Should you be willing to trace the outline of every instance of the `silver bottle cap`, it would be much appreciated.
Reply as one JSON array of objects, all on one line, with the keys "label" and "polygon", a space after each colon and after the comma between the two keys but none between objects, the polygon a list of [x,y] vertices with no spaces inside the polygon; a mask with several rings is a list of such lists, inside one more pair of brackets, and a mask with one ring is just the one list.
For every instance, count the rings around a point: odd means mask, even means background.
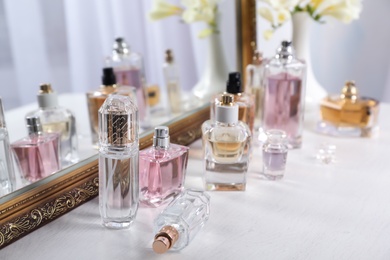
[{"label": "silver bottle cap", "polygon": [[138,129],[139,127],[138,110],[131,100],[132,99],[128,96],[113,94],[107,98],[99,110],[99,139],[101,147],[129,148],[136,144],[138,148]]},{"label": "silver bottle cap", "polygon": [[4,109],[2,104],[2,100],[0,97],[0,128],[6,128],[5,118],[4,113]]},{"label": "silver bottle cap", "polygon": [[290,60],[294,58],[295,52],[291,41],[282,41],[281,46],[277,49],[275,58],[276,57],[278,59],[285,59]]},{"label": "silver bottle cap", "polygon": [[34,134],[38,134],[42,133],[42,126],[40,120],[38,116],[29,116],[27,117],[26,118],[26,124],[28,132],[29,135]]},{"label": "silver bottle cap", "polygon": [[113,51],[118,54],[128,54],[129,52],[129,48],[127,44],[124,39],[124,38],[119,37],[115,39],[115,41],[113,45]]},{"label": "silver bottle cap", "polygon": [[156,126],[155,129],[153,139],[153,146],[157,148],[166,149],[168,149],[170,144],[169,128],[165,126]]}]

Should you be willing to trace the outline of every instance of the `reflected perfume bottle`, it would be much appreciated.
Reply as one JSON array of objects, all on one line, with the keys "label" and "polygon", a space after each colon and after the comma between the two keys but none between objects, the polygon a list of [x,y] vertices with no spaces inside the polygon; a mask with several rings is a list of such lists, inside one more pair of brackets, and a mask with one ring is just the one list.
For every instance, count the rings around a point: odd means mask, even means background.
[{"label": "reflected perfume bottle", "polygon": [[101,87],[96,91],[89,92],[85,95],[87,95],[87,100],[89,116],[91,130],[93,147],[98,148],[98,142],[99,144],[98,135],[99,128],[98,123],[98,113],[99,109],[102,105],[108,96],[117,90],[116,79],[113,68],[107,67],[108,68],[103,68],[102,83]]},{"label": "reflected perfume bottle", "polygon": [[139,169],[140,167],[140,202],[149,206],[157,207],[164,203],[169,202],[183,190],[187,165],[189,148],[184,146],[170,143],[169,128],[165,126],[159,126],[155,128],[153,140],[153,146],[139,152],[140,162]]},{"label": "reflected perfume bottle", "polygon": [[288,147],[288,142],[286,133],[284,131],[276,129],[266,131],[267,139],[263,146],[263,170],[262,174],[268,179],[273,180],[277,180],[283,178],[287,159]]},{"label": "reflected perfume bottle", "polygon": [[205,185],[207,190],[245,190],[246,184],[246,174],[248,169],[251,144],[251,133],[249,127],[244,123],[238,120],[238,105],[233,103],[233,96],[228,94],[223,94],[221,102],[216,106],[215,115],[215,121],[209,120],[203,123],[202,127],[204,156],[206,173],[205,174]]},{"label": "reflected perfume bottle", "polygon": [[138,177],[139,171],[138,163],[139,145],[138,129],[139,127],[138,110],[131,100],[129,96],[113,94],[108,97],[99,110],[99,139],[100,143],[99,154],[99,205],[103,226],[108,228],[119,229],[128,228],[135,218],[137,213],[139,200],[139,181]]},{"label": "reflected perfume bottle", "polygon": [[181,88],[179,79],[178,70],[175,62],[174,61],[174,57],[172,51],[168,49],[165,53],[165,62],[163,65],[163,69],[165,81],[168,93],[168,97],[171,110],[172,113],[180,113],[182,109],[181,106],[182,102],[181,101]]},{"label": "reflected perfume bottle", "polygon": [[154,221],[154,230],[156,234],[153,243],[153,250],[157,253],[161,254],[166,252],[169,250],[181,250],[189,244],[206,223],[209,217],[210,209],[210,197],[205,192],[189,189],[180,194],[176,199],[172,201]]},{"label": "reflected perfume bottle", "polygon": [[213,98],[211,108],[211,113],[210,117],[213,121],[215,114],[216,106],[220,103],[222,99],[222,95],[226,93],[234,95],[234,102],[238,105],[239,109],[239,117],[238,115],[239,120],[245,123],[249,126],[250,130],[253,131],[254,123],[254,118],[255,108],[254,97],[252,94],[243,92],[243,88],[241,82],[241,76],[239,72],[232,72],[234,73],[229,73],[229,77],[227,83],[226,92],[222,94],[218,94],[217,96]]},{"label": "reflected perfume bottle", "polygon": [[263,58],[261,52],[256,50],[253,57],[252,63],[246,67],[246,78],[247,82],[246,83],[245,92],[253,95],[255,100],[254,105],[255,103],[254,122],[254,127],[255,131],[258,131],[262,124],[262,116],[264,89],[264,65]]},{"label": "reflected perfume bottle", "polygon": [[378,123],[379,105],[379,101],[366,97],[359,97],[357,87],[353,81],[347,81],[341,91],[341,95],[334,95],[324,98],[321,102],[321,121],[317,126],[317,130],[322,133],[337,136],[341,136],[370,137],[376,135],[379,129]]},{"label": "reflected perfume bottle", "polygon": [[30,117],[26,117],[26,121],[28,133],[28,136],[11,144],[12,149],[20,172],[27,181],[33,182],[48,176],[61,169],[60,153],[61,135],[58,133],[44,133],[38,116],[32,116]]},{"label": "reflected perfume bottle", "polygon": [[31,117],[38,116],[44,133],[56,133],[60,134],[61,148],[61,163],[63,167],[65,167],[75,163],[79,160],[78,153],[78,143],[75,118],[73,114],[70,110],[63,108],[59,106],[57,93],[54,92],[50,84],[41,84],[39,92],[37,96],[39,109],[31,112],[26,115],[26,118]]},{"label": "reflected perfume bottle", "polygon": [[147,103],[144,68],[143,65],[143,60],[142,56],[138,53],[131,51],[129,47],[123,38],[116,38],[113,46],[113,50],[111,58],[111,66],[113,67],[116,77],[118,85],[135,87],[137,92],[137,104],[139,112],[139,116],[141,123],[141,127],[149,127],[149,109]]},{"label": "reflected perfume bottle", "polygon": [[265,75],[265,85],[263,109],[263,130],[278,129],[286,131],[288,138],[290,148],[300,148],[302,141],[303,118],[304,112],[304,104],[306,77],[306,64],[296,59],[294,55],[294,50],[290,42],[284,40],[278,49],[275,57],[266,63],[264,77]]},{"label": "reflected perfume bottle", "polygon": [[5,119],[4,115],[4,111],[1,98],[0,99],[0,197],[5,195],[15,190],[16,188],[16,182],[14,169],[11,154],[11,150],[9,140],[8,131],[6,127]]}]

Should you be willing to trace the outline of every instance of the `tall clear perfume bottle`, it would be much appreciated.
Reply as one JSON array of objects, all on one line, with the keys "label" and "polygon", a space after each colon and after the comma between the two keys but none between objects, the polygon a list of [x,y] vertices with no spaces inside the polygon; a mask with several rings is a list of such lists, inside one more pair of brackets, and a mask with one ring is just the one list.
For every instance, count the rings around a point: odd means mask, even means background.
[{"label": "tall clear perfume bottle", "polygon": [[61,135],[58,133],[44,133],[39,116],[30,116],[25,118],[28,132],[28,136],[11,144],[12,149],[20,172],[25,180],[32,182],[36,181],[48,176],[61,169],[60,153]]},{"label": "tall clear perfume bottle", "polygon": [[61,149],[61,163],[63,167],[65,167],[75,163],[79,160],[78,153],[78,143],[76,127],[76,121],[73,113],[69,110],[59,106],[58,101],[57,93],[54,92],[50,84],[41,84],[39,92],[37,96],[39,109],[31,112],[26,115],[26,118],[38,116],[44,133],[60,133]]},{"label": "tall clear perfume bottle", "polygon": [[180,250],[187,246],[206,223],[209,217],[210,207],[210,197],[205,192],[189,189],[180,194],[176,199],[172,201],[154,221],[154,230],[156,234],[153,243],[153,250],[157,253],[162,254],[169,250]]},{"label": "tall clear perfume bottle", "polygon": [[246,83],[245,92],[253,95],[255,100],[254,105],[255,103],[254,122],[254,128],[256,132],[260,129],[262,122],[262,116],[264,89],[264,65],[263,58],[261,52],[256,50],[253,57],[252,63],[246,67],[246,78],[247,82]]},{"label": "tall clear perfume bottle", "polygon": [[139,155],[140,157],[139,173],[140,183],[140,202],[149,206],[157,207],[164,203],[169,202],[183,190],[187,165],[189,148],[184,146],[170,143],[169,128],[165,126],[159,126],[155,128],[153,140],[153,146],[149,148],[140,151]]},{"label": "tall clear perfume bottle", "polygon": [[273,180],[281,179],[284,175],[287,158],[288,148],[288,142],[286,133],[284,131],[276,129],[271,129],[266,132],[267,138],[263,146],[263,170],[262,174],[268,179]]},{"label": "tall clear perfume bottle", "polygon": [[14,169],[12,161],[11,152],[8,133],[6,126],[3,107],[1,97],[0,100],[0,197],[5,195],[15,190],[16,188],[16,182]]},{"label": "tall clear perfume bottle", "polygon": [[325,134],[337,136],[364,137],[368,137],[375,136],[378,132],[379,128],[378,123],[379,105],[379,101],[368,97],[359,97],[357,87],[353,81],[347,81],[342,89],[341,94],[328,96],[321,101],[321,120],[317,126],[317,131]]},{"label": "tall clear perfume bottle", "polygon": [[102,73],[103,71],[102,80],[102,84],[98,90],[86,93],[87,99],[88,108],[92,139],[93,147],[97,148],[99,142],[98,133],[99,129],[98,120],[98,113],[99,109],[102,105],[108,96],[113,93],[117,90],[116,79],[113,68],[107,67],[108,68],[103,68]]},{"label": "tall clear perfume bottle", "polygon": [[138,133],[139,123],[137,107],[134,105],[129,96],[113,94],[108,97],[99,110],[99,139],[100,143],[99,154],[99,204],[102,221],[105,227],[116,229],[128,228],[135,218],[137,213],[139,200],[139,163],[138,159],[139,149],[139,140]]},{"label": "tall clear perfume bottle", "polygon": [[168,49],[165,53],[165,62],[163,65],[163,69],[165,80],[166,85],[168,93],[168,97],[171,110],[172,113],[180,113],[181,111],[181,88],[176,64],[174,61],[174,57],[172,51]]},{"label": "tall clear perfume bottle", "polygon": [[225,93],[219,94],[213,98],[211,108],[211,118],[213,121],[215,114],[216,106],[220,103],[222,99],[222,95],[226,93],[234,95],[234,102],[238,105],[239,109],[239,120],[245,123],[249,126],[250,130],[253,131],[254,123],[254,116],[255,110],[254,95],[247,93],[243,92],[243,88],[241,82],[241,76],[239,72],[233,72],[229,73],[229,77],[227,82],[226,91]]},{"label": "tall clear perfume bottle", "polygon": [[137,104],[139,112],[139,116],[141,123],[141,127],[149,127],[149,109],[147,103],[146,89],[145,82],[145,77],[143,64],[143,60],[142,56],[138,53],[131,51],[129,47],[123,38],[116,38],[113,46],[113,50],[111,58],[111,65],[114,69],[118,85],[127,86],[132,86],[136,88],[137,96]]},{"label": "tall clear perfume bottle", "polygon": [[202,127],[204,156],[206,173],[205,174],[205,185],[207,190],[245,190],[246,184],[246,174],[248,169],[251,144],[251,133],[249,127],[244,123],[238,120],[238,106],[233,101],[233,96],[229,94],[223,94],[221,102],[216,106],[215,115],[215,120],[209,120],[203,123]]},{"label": "tall clear perfume bottle", "polygon": [[306,64],[295,58],[294,50],[290,42],[284,40],[278,49],[274,58],[267,62],[265,69],[265,81],[263,121],[263,127],[264,131],[272,129],[279,129],[284,130],[287,134],[290,148],[301,148],[304,110],[304,105],[306,78]]}]

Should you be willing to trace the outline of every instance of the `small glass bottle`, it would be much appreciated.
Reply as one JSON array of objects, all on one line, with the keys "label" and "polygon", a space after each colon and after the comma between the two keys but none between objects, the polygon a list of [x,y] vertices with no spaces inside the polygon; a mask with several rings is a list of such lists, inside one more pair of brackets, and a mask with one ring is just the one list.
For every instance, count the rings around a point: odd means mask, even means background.
[{"label": "small glass bottle", "polygon": [[107,67],[108,68],[103,68],[102,83],[101,87],[96,91],[89,92],[85,95],[87,95],[87,100],[89,116],[91,130],[93,147],[98,148],[98,141],[99,143],[98,134],[99,129],[98,122],[98,113],[99,109],[102,105],[108,96],[113,93],[117,90],[116,79],[113,68]]},{"label": "small glass bottle", "polygon": [[284,130],[288,137],[289,147],[294,148],[300,148],[302,143],[302,136],[305,94],[306,76],[306,64],[295,58],[294,50],[290,42],[284,40],[278,49],[275,57],[266,63],[265,68],[265,84],[263,110],[263,130],[277,129]]},{"label": "small glass bottle", "polygon": [[37,96],[39,109],[31,112],[26,115],[26,118],[38,116],[44,133],[56,133],[60,134],[61,148],[61,163],[64,168],[79,161],[78,152],[78,142],[76,128],[76,121],[73,113],[69,110],[59,106],[57,93],[54,92],[50,84],[41,84],[39,92]]},{"label": "small glass bottle", "polygon": [[181,100],[181,89],[178,72],[176,64],[174,61],[174,57],[172,51],[168,49],[165,53],[165,62],[163,65],[163,69],[165,81],[168,93],[168,98],[172,114],[173,113],[180,113],[182,109],[181,108],[182,103]]},{"label": "small glass bottle", "polygon": [[276,129],[271,129],[266,132],[267,138],[263,146],[263,175],[268,179],[273,180],[277,180],[283,178],[285,171],[288,149],[288,142],[286,133],[284,131]]},{"label": "small glass bottle", "polygon": [[375,136],[378,132],[379,128],[378,123],[379,105],[379,101],[366,97],[359,97],[357,87],[353,81],[347,81],[343,87],[340,95],[332,95],[325,98],[321,101],[321,120],[317,126],[317,131],[325,134],[337,136],[362,137],[368,137]]},{"label": "small glass bottle", "polygon": [[238,106],[233,101],[233,95],[223,93],[221,102],[216,106],[215,117],[215,121],[209,120],[203,123],[202,127],[204,156],[206,173],[205,174],[205,185],[207,190],[245,190],[246,184],[246,175],[249,163],[251,146],[251,133],[249,127],[244,123],[238,120]]},{"label": "small glass bottle", "polygon": [[249,126],[250,130],[253,131],[254,123],[254,117],[255,109],[254,96],[251,94],[243,92],[241,81],[241,77],[239,72],[232,72],[234,73],[229,73],[229,77],[227,83],[226,92],[218,95],[213,98],[211,108],[211,113],[210,117],[212,121],[214,119],[216,106],[221,102],[223,94],[230,94],[234,95],[234,102],[238,105],[239,109],[239,120],[245,123]]},{"label": "small glass bottle", "polygon": [[263,58],[261,52],[256,50],[253,57],[252,63],[246,67],[246,76],[247,84],[246,82],[245,92],[253,95],[255,100],[254,125],[255,132],[258,132],[261,126],[262,122],[262,116],[264,89],[264,67]]},{"label": "small glass bottle", "polygon": [[5,119],[4,115],[4,111],[1,98],[0,99],[0,197],[5,195],[15,190],[16,188],[16,182],[14,169],[11,154],[11,150],[9,140],[8,131],[6,127]]},{"label": "small glass bottle", "polygon": [[140,178],[140,199],[141,203],[154,207],[157,207],[164,203],[169,202],[183,190],[187,165],[189,148],[184,146],[170,143],[169,128],[165,126],[159,126],[155,128],[153,140],[153,146],[144,150],[140,151]]},{"label": "small glass bottle", "polygon": [[25,180],[32,182],[36,181],[48,176],[61,169],[60,152],[60,141],[61,135],[58,133],[44,133],[38,116],[32,116],[30,117],[26,117],[26,121],[28,133],[28,136],[11,144],[12,149],[16,159],[16,162],[19,168],[19,172],[21,173]]},{"label": "small glass bottle", "polygon": [[111,66],[113,67],[116,77],[118,85],[127,86],[131,86],[136,88],[137,96],[137,104],[139,112],[139,116],[141,123],[141,127],[149,127],[149,109],[147,103],[147,98],[145,78],[142,56],[138,53],[131,51],[128,45],[123,38],[116,38],[113,46],[113,50],[111,58]]},{"label": "small glass bottle", "polygon": [[208,220],[210,211],[210,197],[205,192],[189,189],[180,194],[177,198],[170,203],[154,221],[154,232],[156,233],[153,244],[153,250],[157,253],[161,254],[166,252],[169,250],[180,250],[187,246],[192,241],[196,235],[202,228]]},{"label": "small glass bottle", "polygon": [[138,177],[139,171],[138,150],[139,143],[138,130],[139,126],[138,111],[136,107],[129,96],[114,94],[108,97],[99,110],[99,139],[100,143],[99,154],[99,205],[103,226],[110,228],[117,229],[128,228],[135,218],[137,213],[139,200],[139,181]]}]

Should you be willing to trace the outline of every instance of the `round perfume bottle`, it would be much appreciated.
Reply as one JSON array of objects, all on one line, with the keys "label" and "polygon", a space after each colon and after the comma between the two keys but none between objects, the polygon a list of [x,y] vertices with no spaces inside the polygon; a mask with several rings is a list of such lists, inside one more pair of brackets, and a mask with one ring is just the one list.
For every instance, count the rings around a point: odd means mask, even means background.
[{"label": "round perfume bottle", "polygon": [[268,179],[273,180],[277,180],[283,178],[286,164],[288,148],[288,141],[286,132],[276,129],[271,129],[266,132],[267,138],[263,146],[263,170],[262,174]]}]

